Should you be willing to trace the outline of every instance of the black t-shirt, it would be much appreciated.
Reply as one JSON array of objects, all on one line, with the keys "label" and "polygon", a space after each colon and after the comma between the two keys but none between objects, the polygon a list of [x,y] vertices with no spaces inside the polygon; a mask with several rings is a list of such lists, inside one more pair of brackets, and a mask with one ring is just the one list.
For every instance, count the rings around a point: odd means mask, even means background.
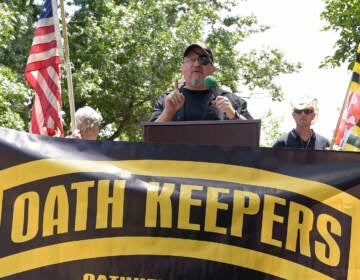
[{"label": "black t-shirt", "polygon": [[[185,97],[185,102],[183,107],[178,110],[174,117],[172,121],[185,121],[208,120],[217,120],[224,119],[224,117],[219,115],[216,107],[211,104],[212,99],[214,98],[212,94],[209,90],[195,91],[187,89],[182,85],[179,90]],[[242,115],[248,119],[253,119],[249,112],[247,110],[247,104],[245,100],[234,94],[223,90],[222,89],[218,89],[219,94],[227,97],[230,101],[233,107],[238,113]],[[155,121],[163,111],[165,106],[165,98],[168,93],[167,93],[160,96],[155,105],[150,121]]]},{"label": "black t-shirt", "polygon": [[205,120],[214,119],[214,120],[218,119],[217,115],[216,108],[210,104],[211,102],[211,96],[208,90],[200,91],[192,91],[182,87],[182,92],[185,97],[185,103],[183,109],[183,121]]}]

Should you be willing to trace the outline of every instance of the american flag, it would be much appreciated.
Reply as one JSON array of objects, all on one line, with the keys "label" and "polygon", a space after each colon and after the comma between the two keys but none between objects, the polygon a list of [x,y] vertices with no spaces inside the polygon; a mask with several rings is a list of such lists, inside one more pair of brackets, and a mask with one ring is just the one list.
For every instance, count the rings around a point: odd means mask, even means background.
[{"label": "american flag", "polygon": [[25,70],[25,78],[35,91],[35,95],[33,101],[32,110],[31,127],[30,132],[36,134],[47,135],[51,136],[56,135],[64,137],[61,115],[62,105],[60,79],[61,79],[60,64],[59,47],[61,43],[59,28],[59,23],[57,15],[57,0],[45,0],[41,10],[40,17],[37,23],[32,45],[30,51],[30,53]]}]

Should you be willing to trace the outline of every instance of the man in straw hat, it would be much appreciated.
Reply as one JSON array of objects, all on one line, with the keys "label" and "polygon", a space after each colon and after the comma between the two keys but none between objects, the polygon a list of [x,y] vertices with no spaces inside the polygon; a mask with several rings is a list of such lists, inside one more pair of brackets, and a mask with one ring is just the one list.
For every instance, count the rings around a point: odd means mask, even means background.
[{"label": "man in straw hat", "polygon": [[317,99],[306,95],[304,95],[295,100],[291,102],[292,116],[296,123],[296,127],[281,137],[274,143],[273,148],[296,148],[312,150],[322,150],[327,149],[330,145],[329,140],[323,136],[315,132],[311,127],[314,123],[316,119],[318,114]]}]

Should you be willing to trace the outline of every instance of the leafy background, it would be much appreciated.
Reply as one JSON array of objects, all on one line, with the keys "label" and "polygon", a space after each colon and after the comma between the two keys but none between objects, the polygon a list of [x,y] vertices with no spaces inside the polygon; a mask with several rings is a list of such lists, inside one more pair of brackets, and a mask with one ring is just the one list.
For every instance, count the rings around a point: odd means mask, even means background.
[{"label": "leafy background", "polygon": [[[300,63],[286,59],[281,51],[271,47],[261,50],[241,51],[241,45],[252,35],[266,31],[269,27],[260,24],[254,15],[242,16],[233,16],[237,1],[132,1],[75,0],[66,2],[68,36],[70,44],[70,53],[76,109],[87,104],[103,113],[104,122],[100,139],[142,141],[141,123],[148,120],[155,100],[159,95],[172,88],[174,79],[181,76],[179,69],[184,48],[190,43],[203,42],[213,50],[218,70],[216,74],[221,86],[226,86],[236,93],[239,87],[246,87],[252,95],[259,87],[274,100],[283,100],[283,89],[274,82],[280,74],[298,72],[301,68]],[[23,75],[34,31],[34,26],[41,8],[38,1],[4,1],[0,2],[0,112],[1,126],[28,131],[31,103],[33,92],[24,80]],[[334,55],[324,58],[322,67],[335,67],[344,62],[349,63],[349,69],[354,59],[354,51],[359,40],[359,25],[360,9],[355,1],[327,1],[321,17],[327,22],[325,29],[340,31]],[[269,143],[279,135],[276,122],[272,120],[271,111],[263,115],[270,122],[263,122],[263,130],[271,132]],[[66,74],[62,76],[63,111],[69,112]],[[68,113],[65,117],[64,127],[70,134],[69,127],[70,117]],[[269,123],[273,129],[264,124]]]}]

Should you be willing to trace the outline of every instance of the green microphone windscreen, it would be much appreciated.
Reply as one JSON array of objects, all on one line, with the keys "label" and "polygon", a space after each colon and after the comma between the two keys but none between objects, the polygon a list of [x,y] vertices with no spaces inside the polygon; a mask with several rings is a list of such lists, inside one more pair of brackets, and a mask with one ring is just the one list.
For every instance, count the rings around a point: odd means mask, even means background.
[{"label": "green microphone windscreen", "polygon": [[207,89],[213,88],[218,86],[217,81],[215,77],[211,75],[207,76],[206,76],[204,80],[204,84]]}]

